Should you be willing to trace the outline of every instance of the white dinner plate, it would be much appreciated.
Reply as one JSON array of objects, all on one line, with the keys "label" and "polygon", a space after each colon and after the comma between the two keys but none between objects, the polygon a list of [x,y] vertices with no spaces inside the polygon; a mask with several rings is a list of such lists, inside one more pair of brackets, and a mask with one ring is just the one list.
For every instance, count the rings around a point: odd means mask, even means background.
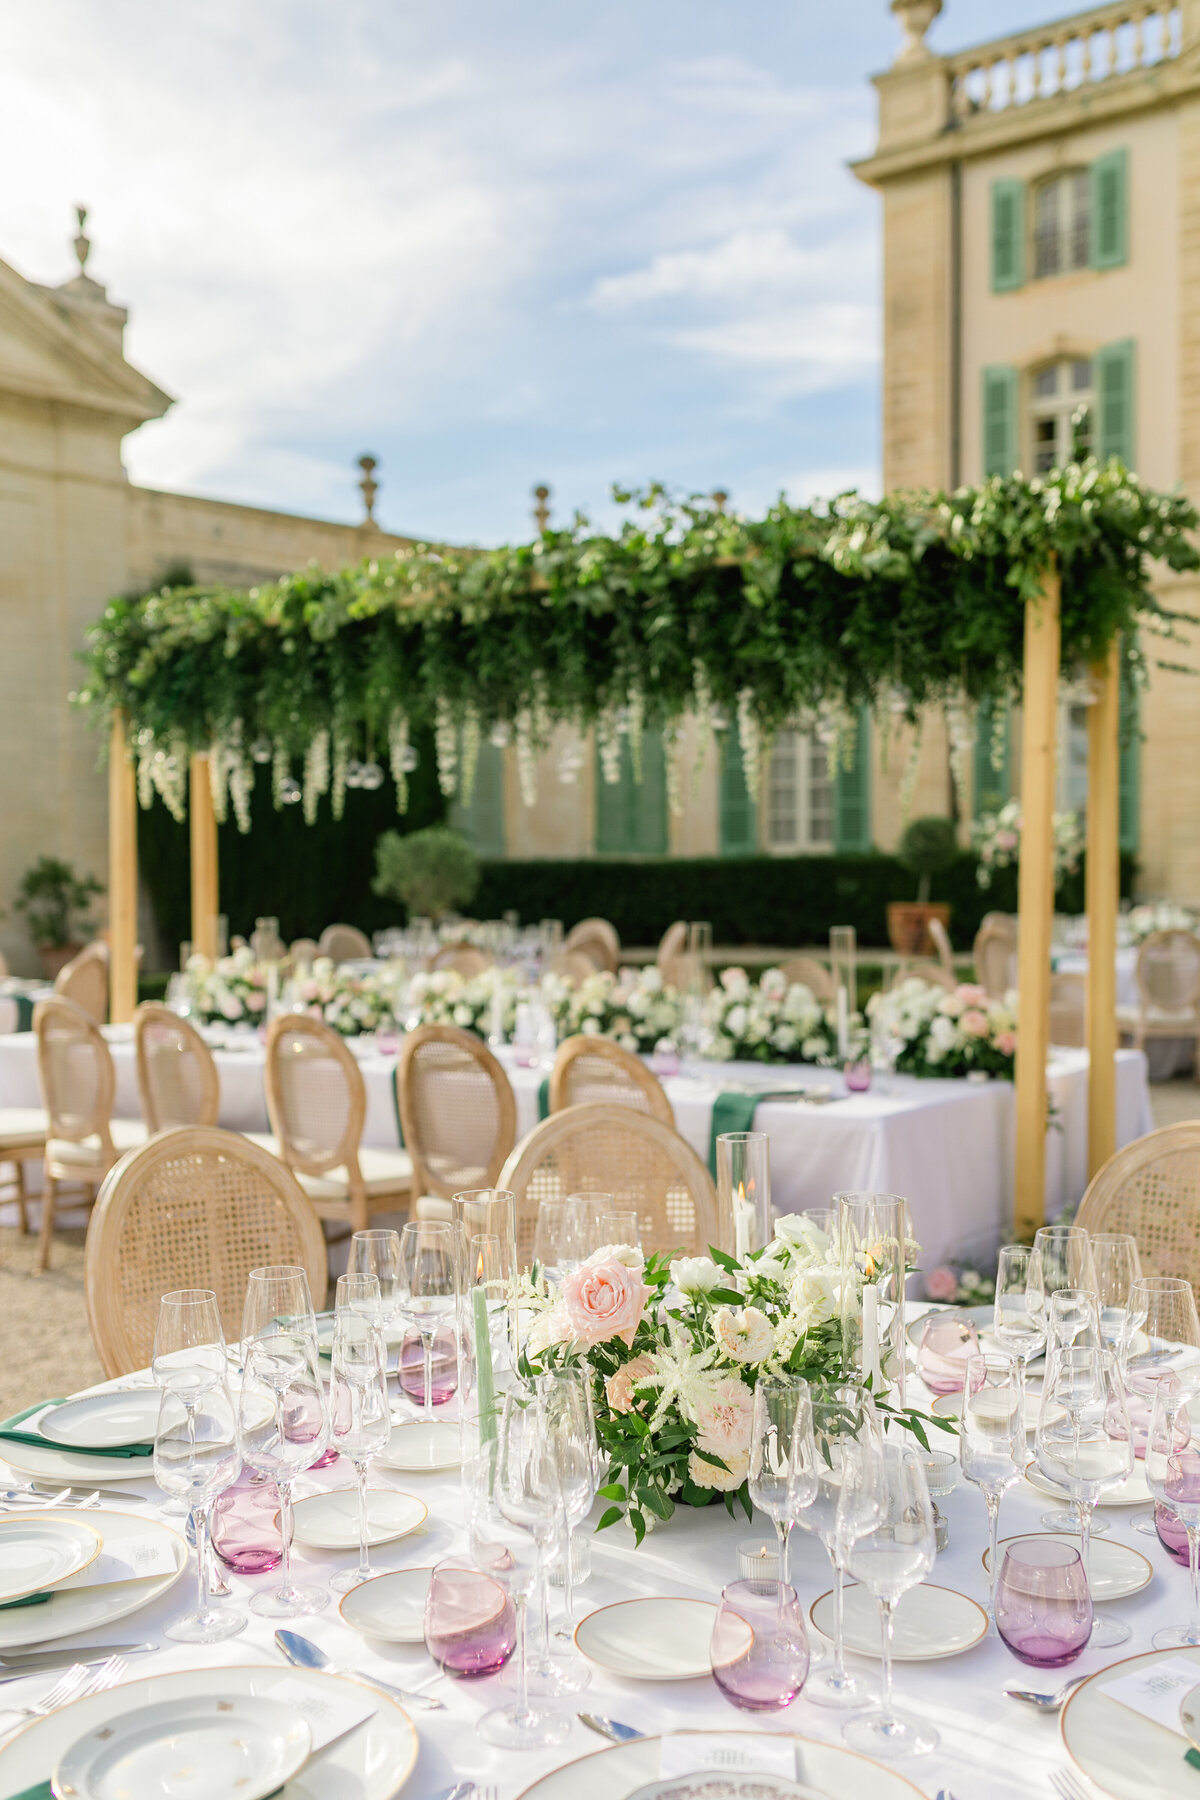
[{"label": "white dinner plate", "polygon": [[388,1444],[375,1459],[376,1465],[405,1472],[439,1472],[459,1467],[462,1459],[460,1426],[448,1421],[406,1421],[394,1426]]},{"label": "white dinner plate", "polygon": [[312,1732],[308,1722],[292,1708],[264,1697],[221,1693],[219,1675],[214,1671],[217,1693],[139,1706],[89,1731],[71,1745],[53,1773],[55,1791],[74,1800],[130,1800],[131,1796],[186,1795],[189,1800],[264,1800],[302,1768],[311,1754]]},{"label": "white dinner plate", "polygon": [[[1142,1591],[1153,1579],[1153,1566],[1143,1554],[1131,1546],[1109,1537],[1092,1537],[1090,1544],[1089,1571],[1092,1597],[1098,1603],[1105,1603],[1129,1597]],[[1020,1534],[1000,1540],[1001,1564],[1006,1545],[1032,1538],[1058,1541],[1078,1551],[1079,1536],[1063,1532],[1040,1532]],[[985,1571],[990,1571],[990,1548],[985,1548],[981,1560]]]},{"label": "white dinner plate", "polygon": [[[894,1659],[901,1661],[927,1661],[962,1654],[986,1637],[989,1622],[985,1611],[975,1601],[957,1591],[924,1582],[901,1596],[894,1609]],[[844,1598],[844,1645],[846,1650],[875,1659],[881,1656],[880,1618],[876,1600],[864,1585],[846,1583]],[[815,1600],[809,1612],[812,1623],[821,1636],[832,1641],[834,1597],[832,1589]]]},{"label": "white dinner plate", "polygon": [[1107,1683],[1138,1668],[1148,1669],[1156,1662],[1182,1658],[1196,1663],[1200,1681],[1200,1648],[1178,1648],[1152,1652],[1113,1663],[1090,1677],[1071,1694],[1059,1718],[1064,1747],[1074,1763],[1102,1792],[1116,1800],[1196,1800],[1198,1774],[1184,1759],[1189,1746],[1188,1739],[1136,1712],[1103,1692]]},{"label": "white dinner plate", "polygon": [[406,1568],[378,1576],[359,1585],[343,1597],[339,1611],[345,1623],[363,1635],[390,1643],[424,1643],[424,1612],[432,1568]]},{"label": "white dinner plate", "polygon": [[[337,1489],[314,1494],[293,1503],[294,1541],[307,1547],[332,1550],[358,1549],[359,1544],[358,1489]],[[368,1543],[373,1547],[401,1538],[418,1529],[428,1516],[428,1508],[413,1496],[387,1489],[369,1489],[367,1497]]]},{"label": "white dinner plate", "polygon": [[[547,1773],[521,1792],[518,1800],[631,1800],[638,1789],[658,1780],[661,1738],[650,1735],[639,1740],[602,1749]],[[867,1800],[922,1800],[922,1791],[898,1772],[842,1747],[794,1736],[797,1779],[825,1800]],[[721,1726],[721,1736],[734,1735]],[[746,1734],[761,1741],[762,1733]],[[769,1734],[776,1739],[792,1734]]]},{"label": "white dinner plate", "polygon": [[[175,1567],[148,1578],[80,1588],[59,1587],[44,1604],[0,1613],[0,1652],[33,1646],[88,1631],[97,1631],[153,1602],[172,1587],[182,1573],[189,1559],[186,1543],[179,1534],[153,1516],[89,1510],[86,1522],[102,1536],[104,1550],[137,1566],[138,1549],[156,1540],[169,1546]],[[76,1520],[78,1514],[48,1512],[37,1515],[43,1520],[58,1518]]]},{"label": "white dinner plate", "polygon": [[161,1396],[156,1388],[89,1394],[53,1408],[39,1419],[37,1429],[42,1436],[67,1449],[81,1446],[96,1449],[116,1448],[133,1444],[154,1443]]},{"label": "white dinner plate", "polygon": [[590,1614],[575,1630],[575,1643],[582,1654],[594,1663],[626,1679],[656,1682],[693,1679],[710,1675],[709,1642],[718,1607],[710,1602],[675,1596],[641,1598],[615,1603]]},{"label": "white dinner plate", "polygon": [[98,1530],[75,1515],[64,1513],[34,1513],[0,1518],[0,1606],[50,1588],[87,1568],[100,1554],[103,1538]]},{"label": "white dinner plate", "polygon": [[[1150,1504],[1152,1498],[1146,1482],[1142,1461],[1137,1461],[1130,1475],[1116,1488],[1101,1494],[1096,1503],[1099,1508],[1122,1507]],[[1034,1462],[1026,1470],[1025,1479],[1038,1491],[1059,1500],[1069,1501],[1070,1497],[1066,1490],[1046,1477]]]},{"label": "white dinner plate", "polygon": [[211,1666],[141,1678],[76,1702],[30,1724],[0,1747],[0,1794],[11,1795],[46,1779],[62,1753],[62,1745],[90,1732],[111,1727],[129,1710],[162,1702],[172,1704],[211,1697],[218,1687],[227,1696],[272,1697],[283,1684],[289,1705],[298,1682],[314,1689],[318,1705],[348,1691],[359,1701],[376,1707],[373,1716],[324,1748],[283,1789],[279,1800],[395,1800],[415,1766],[418,1747],[416,1731],[402,1708],[377,1689],[347,1677],[285,1667]]},{"label": "white dinner plate", "polygon": [[[62,1485],[108,1485],[116,1482],[136,1480],[153,1480],[152,1457],[147,1455],[123,1456],[81,1453],[49,1442],[31,1445],[0,1440],[0,1460],[17,1472]],[[23,1423],[21,1430],[40,1433],[44,1414]]]}]

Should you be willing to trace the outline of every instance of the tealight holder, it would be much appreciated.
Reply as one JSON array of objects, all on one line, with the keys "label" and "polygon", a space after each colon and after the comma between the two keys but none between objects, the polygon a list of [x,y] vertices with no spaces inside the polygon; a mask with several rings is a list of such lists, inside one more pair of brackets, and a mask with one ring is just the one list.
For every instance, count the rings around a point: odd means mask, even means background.
[{"label": "tealight holder", "polygon": [[780,1562],[777,1541],[754,1539],[739,1542],[736,1549],[739,1579],[745,1580],[757,1580],[778,1581],[780,1577]]},{"label": "tealight holder", "polygon": [[956,1453],[939,1450],[931,1450],[920,1454],[920,1459],[926,1475],[927,1484],[933,1506],[936,1550],[940,1552],[948,1546],[948,1522],[937,1506],[937,1500],[948,1496],[958,1485],[960,1468]]}]

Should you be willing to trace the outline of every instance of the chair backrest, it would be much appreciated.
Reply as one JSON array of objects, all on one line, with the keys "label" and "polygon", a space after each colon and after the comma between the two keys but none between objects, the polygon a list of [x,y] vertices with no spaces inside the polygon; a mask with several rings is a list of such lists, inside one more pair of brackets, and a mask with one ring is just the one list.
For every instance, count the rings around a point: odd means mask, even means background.
[{"label": "chair backrest", "polygon": [[291,1013],[278,1015],[267,1029],[265,1088],[269,1118],[284,1161],[291,1168],[315,1177],[345,1165],[353,1188],[361,1182],[357,1155],[366,1113],[365,1085],[357,1062],[340,1035],[320,1020]]},{"label": "chair backrest", "polygon": [[9,966],[3,952],[0,952],[0,979],[6,979],[9,975]]},{"label": "chair backrest", "polygon": [[927,923],[927,929],[934,946],[940,965],[952,975],[955,973],[952,946],[946,927],[939,918],[931,917]]},{"label": "chair backrest", "polygon": [[974,941],[973,956],[977,979],[991,998],[1000,998],[1017,984],[1017,953],[1018,937],[1016,920],[1007,915],[989,914],[985,918]]},{"label": "chair backrest", "polygon": [[577,986],[598,973],[607,972],[605,964],[597,959],[591,951],[599,951],[601,947],[597,939],[588,944],[569,950],[561,950],[552,957],[549,968],[553,974],[567,978]]},{"label": "chair backrest", "polygon": [[217,1125],[220,1100],[219,1078],[212,1053],[197,1029],[169,1008],[157,1002],[143,1002],[134,1014],[138,1088],[143,1117],[149,1133],[186,1125]]},{"label": "chair backrest", "polygon": [[957,977],[938,963],[923,959],[913,960],[901,958],[896,963],[889,978],[884,983],[885,991],[890,992],[908,979],[917,978],[950,992],[955,990],[959,984]]},{"label": "chair backrest", "polygon": [[1142,1009],[1154,1008],[1173,1012],[1194,1010],[1200,1000],[1200,941],[1191,933],[1181,929],[1153,933],[1143,941],[1138,953],[1135,975]]},{"label": "chair backrest", "polygon": [[704,1253],[710,1245],[732,1250],[732,1227],[719,1222],[715,1187],[706,1167],[688,1143],[667,1125],[624,1104],[596,1103],[565,1108],[539,1124],[510,1155],[498,1183],[516,1194],[518,1262],[527,1267],[532,1259],[538,1209],[543,1199],[579,1192],[611,1193],[617,1209],[637,1210],[643,1250]]},{"label": "chair backrest", "polygon": [[501,1169],[516,1140],[516,1101],[506,1072],[479,1037],[456,1027],[431,1024],[417,1027],[404,1035],[395,1075],[398,1105],[406,1148],[413,1161],[413,1194],[450,1198],[454,1193],[472,1188],[497,1186]]},{"label": "chair backrest", "polygon": [[1092,1232],[1127,1232],[1136,1238],[1143,1274],[1182,1278],[1200,1286],[1200,1120],[1187,1120],[1154,1131],[1117,1151],[1092,1178],[1074,1222]]},{"label": "chair backrest", "polygon": [[680,989],[686,986],[687,976],[687,949],[689,930],[687,921],[680,920],[671,924],[660,941],[656,954],[656,961],[665,984]]},{"label": "chair backrest", "polygon": [[61,969],[55,979],[54,988],[56,994],[75,1003],[98,1025],[107,1023],[109,1007],[109,950],[106,944],[98,940],[89,944],[71,961]]},{"label": "chair backrest", "polygon": [[659,1080],[638,1057],[610,1040],[594,1035],[577,1034],[565,1040],[558,1048],[549,1082],[549,1107],[552,1114],[574,1105],[601,1102],[621,1104],[656,1118],[673,1129],[675,1122],[672,1106]]},{"label": "chair backrest", "polygon": [[1050,1042],[1056,1046],[1081,1047],[1086,1043],[1086,976],[1077,972],[1052,973],[1050,985]]},{"label": "chair backrest", "polygon": [[75,1002],[58,996],[38,1003],[34,1008],[33,1023],[37,1039],[38,1080],[49,1123],[48,1137],[78,1142],[98,1135],[103,1155],[111,1159],[113,1152],[109,1128],[115,1092],[115,1073],[110,1051],[96,1023]]},{"label": "chair backrest", "polygon": [[325,1238],[313,1208],[293,1174],[274,1156],[239,1135],[212,1127],[184,1127],[165,1132],[122,1157],[105,1178],[88,1229],[85,1258],[86,1301],[95,1346],[109,1378],[149,1365],[161,1295],[187,1288],[211,1289],[218,1297],[227,1342],[239,1341],[247,1277],[253,1268],[298,1264],[306,1269],[315,1307],[322,1307],[328,1282]]},{"label": "chair backrest", "polygon": [[620,959],[620,938],[615,928],[608,920],[598,917],[589,917],[578,922],[567,935],[564,942],[564,949],[568,952],[582,949],[594,959],[599,967],[616,974]]},{"label": "chair backrest", "polygon": [[327,926],[322,932],[318,946],[319,955],[331,958],[336,964],[345,961],[373,958],[373,948],[371,942],[363,932],[349,925],[338,923]]},{"label": "chair backrest", "polygon": [[298,938],[289,945],[288,956],[292,964],[310,963],[317,957],[323,953],[317,940],[310,938]]},{"label": "chair backrest", "polygon": [[823,1002],[832,1001],[835,997],[832,973],[826,966],[815,958],[807,956],[798,956],[789,959],[780,965],[780,972],[790,984],[801,984],[809,988],[816,1000]]},{"label": "chair backrest", "polygon": [[447,970],[456,973],[467,981],[483,973],[493,965],[494,959],[491,953],[477,946],[463,942],[443,944],[430,958],[427,965],[428,971]]}]

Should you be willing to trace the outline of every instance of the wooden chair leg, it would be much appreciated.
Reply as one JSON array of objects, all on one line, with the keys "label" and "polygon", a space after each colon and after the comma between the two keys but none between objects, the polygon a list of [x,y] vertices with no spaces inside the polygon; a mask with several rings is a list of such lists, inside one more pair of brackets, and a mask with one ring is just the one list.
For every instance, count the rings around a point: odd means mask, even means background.
[{"label": "wooden chair leg", "polygon": [[56,1179],[47,1175],[44,1182],[42,1197],[42,1213],[36,1266],[39,1273],[48,1270],[52,1236],[54,1227],[57,1186]]},{"label": "wooden chair leg", "polygon": [[27,1206],[28,1192],[24,1158],[18,1156],[15,1166],[16,1171],[17,1203],[20,1235],[24,1236],[28,1234],[28,1223]]}]

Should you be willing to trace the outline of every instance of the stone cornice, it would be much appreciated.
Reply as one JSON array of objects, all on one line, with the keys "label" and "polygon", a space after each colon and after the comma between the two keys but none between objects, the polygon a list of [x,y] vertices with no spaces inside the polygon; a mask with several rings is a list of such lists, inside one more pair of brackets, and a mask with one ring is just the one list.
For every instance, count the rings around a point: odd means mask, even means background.
[{"label": "stone cornice", "polygon": [[0,320],[14,335],[42,352],[54,366],[53,372],[0,369],[0,390],[29,399],[77,406],[128,421],[127,429],[165,414],[173,398],[125,360],[118,346],[79,314],[80,308],[59,306],[47,294],[0,261]]}]

